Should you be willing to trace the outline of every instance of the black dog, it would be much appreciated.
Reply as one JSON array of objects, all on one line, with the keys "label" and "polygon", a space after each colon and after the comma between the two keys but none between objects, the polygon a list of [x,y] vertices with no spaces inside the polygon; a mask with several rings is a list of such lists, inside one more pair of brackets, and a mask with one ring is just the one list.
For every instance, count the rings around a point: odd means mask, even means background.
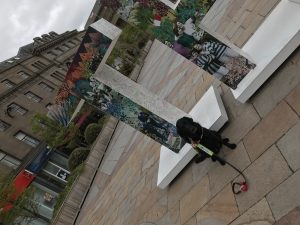
[{"label": "black dog", "polygon": [[[220,150],[223,144],[229,148],[231,149],[235,149],[237,144],[229,143],[229,139],[227,138],[222,139],[221,135],[218,132],[207,129],[203,127],[199,124],[195,122],[194,122],[192,118],[184,117],[183,117],[176,122],[177,133],[187,142],[193,145],[193,147],[197,144],[201,144],[212,151],[216,154],[219,153]],[[195,163],[199,163],[206,159],[206,158],[210,156],[204,152],[201,152],[203,153],[197,155],[195,159]],[[212,160],[215,161],[214,157]]]}]

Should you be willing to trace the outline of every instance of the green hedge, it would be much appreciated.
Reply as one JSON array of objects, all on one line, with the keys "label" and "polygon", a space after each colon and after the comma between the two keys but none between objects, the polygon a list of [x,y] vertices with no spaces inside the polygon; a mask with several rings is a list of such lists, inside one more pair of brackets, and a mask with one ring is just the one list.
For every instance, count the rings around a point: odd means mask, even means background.
[{"label": "green hedge", "polygon": [[88,144],[92,144],[96,139],[102,128],[102,126],[98,124],[94,123],[91,124],[86,127],[84,134],[85,139]]},{"label": "green hedge", "polygon": [[78,147],[71,153],[69,158],[68,161],[68,166],[71,171],[75,169],[78,165],[82,164],[87,157],[90,151],[89,149],[82,147]]}]

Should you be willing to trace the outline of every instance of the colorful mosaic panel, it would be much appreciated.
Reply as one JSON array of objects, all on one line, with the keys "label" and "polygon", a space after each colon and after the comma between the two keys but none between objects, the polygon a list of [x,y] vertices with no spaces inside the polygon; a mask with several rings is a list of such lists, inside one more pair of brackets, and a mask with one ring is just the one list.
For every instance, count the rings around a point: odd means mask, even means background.
[{"label": "colorful mosaic panel", "polygon": [[61,106],[67,105],[71,108],[69,103],[77,104],[77,99],[84,99],[89,103],[101,111],[109,114],[126,123],[150,137],[175,152],[179,152],[179,151],[185,143],[176,132],[176,127],[158,116],[107,86],[94,78],[93,75],[101,62],[112,41],[108,38],[90,26],[82,42],[66,76],[65,81],[58,93],[56,100],[56,103]]},{"label": "colorful mosaic panel", "polygon": [[236,89],[239,83],[255,66],[254,64],[202,29],[200,23],[214,2],[214,0],[181,0],[176,9],[177,10],[173,10],[159,0],[115,0],[113,5],[111,1],[107,6],[113,9],[125,20],[141,29],[146,31],[167,45],[175,51],[191,61],[233,89]]}]

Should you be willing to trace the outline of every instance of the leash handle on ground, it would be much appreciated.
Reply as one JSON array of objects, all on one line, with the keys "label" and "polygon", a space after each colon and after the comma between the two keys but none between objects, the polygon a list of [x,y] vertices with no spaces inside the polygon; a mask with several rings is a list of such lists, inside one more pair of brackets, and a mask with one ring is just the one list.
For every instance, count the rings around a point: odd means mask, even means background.
[{"label": "leash handle on ground", "polygon": [[248,187],[247,180],[245,176],[240,170],[230,163],[217,155],[212,151],[204,146],[200,144],[197,144],[194,148],[200,155],[202,150],[204,152],[207,154],[211,157],[214,158],[222,165],[228,164],[230,166],[235,170],[243,177],[244,181],[242,182],[234,182],[232,185],[232,190],[234,194],[239,194],[243,192],[247,192],[248,191]]}]

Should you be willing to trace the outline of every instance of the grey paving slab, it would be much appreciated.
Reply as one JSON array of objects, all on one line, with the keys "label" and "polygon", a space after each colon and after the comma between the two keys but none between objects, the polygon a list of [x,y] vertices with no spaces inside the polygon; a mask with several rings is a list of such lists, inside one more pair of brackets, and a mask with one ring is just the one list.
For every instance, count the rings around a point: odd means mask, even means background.
[{"label": "grey paving slab", "polygon": [[[265,87],[254,96],[251,100],[255,108],[261,117],[265,117],[273,108],[293,90],[300,82],[299,69],[299,65],[290,62],[286,62],[285,65],[275,72],[272,76],[271,80],[265,84]],[[296,54],[300,54],[299,50]]]},{"label": "grey paving slab", "polygon": [[185,223],[184,225],[197,225],[196,217],[194,215],[190,220]]},{"label": "grey paving slab", "polygon": [[286,100],[291,107],[296,111],[299,116],[300,114],[300,84],[298,84],[298,86],[288,95],[290,96],[287,96]]},{"label": "grey paving slab", "polygon": [[300,167],[300,119],[297,124],[293,127],[278,141],[277,145],[279,149],[287,161],[290,167],[295,171],[299,169]]},{"label": "grey paving slab", "polygon": [[217,167],[218,167],[218,164],[213,162],[209,159],[206,159],[206,160],[198,164],[194,163],[194,161],[192,161],[192,175],[193,181],[194,183],[198,183],[203,177],[207,175],[207,173]]},{"label": "grey paving slab", "polygon": [[180,201],[180,218],[181,224],[183,224],[187,222],[195,213],[207,203],[210,198],[209,181],[207,176],[204,178],[189,191]]},{"label": "grey paving slab", "polygon": [[268,203],[264,197],[262,200],[261,200],[256,204],[239,217],[231,223],[229,224],[232,225],[270,225],[274,224],[275,220],[269,207]]},{"label": "grey paving slab", "polygon": [[[223,166],[218,163],[215,163],[216,167],[209,170],[208,175],[209,176],[210,188],[212,195],[214,195],[227,185],[230,181],[234,179],[238,174],[235,170],[228,165]],[[225,153],[225,157],[224,158],[235,166],[242,171],[251,164],[250,160],[248,155],[242,142],[240,142],[235,150],[230,150],[226,148],[224,149],[223,147],[223,152]]]},{"label": "grey paving slab", "polygon": [[231,189],[231,185],[228,185],[220,192],[202,208],[198,211],[196,215],[197,221],[197,225],[227,225],[237,217],[239,216],[239,213],[234,196],[234,195]]},{"label": "grey paving slab", "polygon": [[[168,187],[167,189],[168,191],[168,202],[170,206],[174,205],[177,202],[186,194],[189,192],[195,183],[193,181],[193,177],[192,173],[188,172],[188,168],[185,168],[174,180]],[[186,185],[182,185],[183,182]]]},{"label": "grey paving slab", "polygon": [[114,170],[115,167],[118,161],[119,160],[106,160],[102,163],[104,164],[101,164],[100,168],[101,172],[107,174],[107,175],[111,175]]},{"label": "grey paving slab", "polygon": [[228,125],[224,130],[222,134],[224,137],[228,137],[232,141],[236,143],[237,143],[260,121],[260,118],[256,111],[252,105],[248,103],[243,104],[235,100],[230,90],[222,98],[228,115],[229,121]]},{"label": "grey paving slab", "polygon": [[160,225],[165,225],[169,224],[176,225],[180,225],[180,217],[179,206],[179,202],[176,202],[178,203],[170,207],[168,207],[168,212],[155,224]]},{"label": "grey paving slab", "polygon": [[297,123],[298,119],[297,115],[291,108],[288,104],[283,101],[273,109],[254,129],[246,135],[244,139],[243,139],[245,147],[250,157],[251,161],[253,161],[257,158],[268,148],[272,145],[282,136],[293,126]]},{"label": "grey paving slab", "polygon": [[271,209],[276,220],[278,220],[296,207],[300,206],[300,170],[299,170],[286,180],[267,195],[267,200],[269,203]]},{"label": "grey paving slab", "polygon": [[[261,199],[268,193],[274,189],[278,185],[290,176],[292,173],[287,164],[285,160],[277,148],[274,145],[269,149],[260,157],[247,168],[244,173],[248,180],[249,184],[249,191],[239,195],[236,195],[236,199],[238,204],[239,210],[242,213],[249,209],[253,205]],[[237,179],[239,182],[241,179],[239,176]]]},{"label": "grey paving slab", "polygon": [[300,221],[300,207],[298,207],[296,208],[287,214],[287,215],[283,217],[273,225],[299,225]]}]

